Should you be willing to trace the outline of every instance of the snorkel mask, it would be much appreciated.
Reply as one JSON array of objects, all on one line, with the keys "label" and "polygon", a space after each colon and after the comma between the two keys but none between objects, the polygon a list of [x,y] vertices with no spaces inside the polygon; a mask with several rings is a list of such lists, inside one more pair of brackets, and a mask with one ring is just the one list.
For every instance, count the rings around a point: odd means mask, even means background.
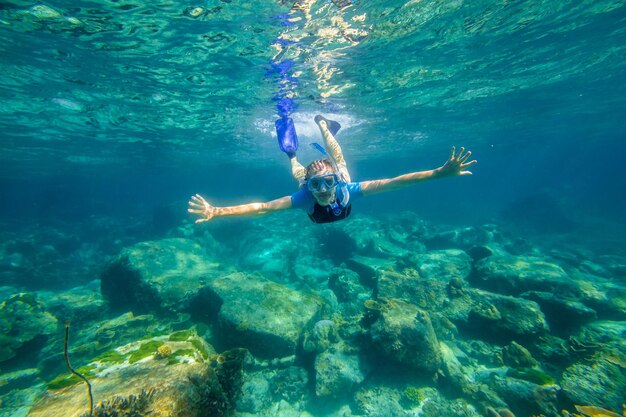
[{"label": "snorkel mask", "polygon": [[307,180],[307,188],[312,192],[322,192],[329,191],[333,189],[338,185],[339,181],[337,174],[320,174],[322,175],[313,176]]},{"label": "snorkel mask", "polygon": [[[339,215],[344,207],[348,205],[350,197],[346,183],[340,180],[337,174],[323,174],[325,175],[314,176],[307,181],[307,186],[310,191],[315,192],[324,192],[319,188],[326,187],[326,191],[332,190],[334,188],[339,187],[340,191],[341,201],[334,201],[329,205],[335,215]],[[336,163],[332,157],[330,157],[324,147],[317,143],[310,144],[330,161],[336,173],[339,173],[339,169]],[[338,193],[336,197],[340,197]]]}]

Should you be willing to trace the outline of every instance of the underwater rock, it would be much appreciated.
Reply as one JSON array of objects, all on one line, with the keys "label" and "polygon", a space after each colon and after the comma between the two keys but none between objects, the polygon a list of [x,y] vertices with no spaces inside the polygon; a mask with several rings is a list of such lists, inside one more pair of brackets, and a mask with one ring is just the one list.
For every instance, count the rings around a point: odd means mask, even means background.
[{"label": "underwater rock", "polygon": [[381,306],[380,313],[377,319],[371,326],[369,330],[369,335],[373,345],[387,359],[427,374],[433,373],[440,367],[441,359],[439,344],[431,323],[428,313],[411,304],[395,299],[380,300]]},{"label": "underwater rock", "polygon": [[29,293],[20,293],[12,296],[0,304],[0,362],[5,361],[14,357],[19,353],[20,349],[29,342],[33,341],[37,338],[47,336],[56,332],[57,330],[58,321],[53,315],[46,311],[44,305],[37,298],[35,294]]},{"label": "underwater rock", "polygon": [[320,353],[325,351],[333,344],[339,342],[339,337],[337,332],[336,325],[332,320],[320,320],[310,329],[305,332],[303,340],[303,348],[305,352],[311,352]]},{"label": "underwater rock", "polygon": [[267,233],[258,235],[249,235],[245,236],[241,244],[239,263],[241,267],[247,270],[256,271],[272,276],[281,277],[289,277],[291,268],[295,267],[296,264],[295,259],[300,259],[298,255],[298,244],[293,240],[293,236],[281,239],[268,231]]},{"label": "underwater rock", "polygon": [[556,332],[569,331],[597,318],[596,311],[588,307],[576,299],[563,297],[557,294],[535,291],[530,291],[521,294],[522,298],[534,301],[539,305],[547,320],[552,330]]},{"label": "underwater rock", "polygon": [[504,365],[514,368],[531,368],[537,365],[537,361],[533,358],[531,354],[526,348],[519,344],[514,341],[502,349],[501,357]]},{"label": "underwater rock", "polygon": [[307,324],[314,320],[323,304],[321,299],[314,295],[299,292],[256,275],[248,275],[241,273],[235,273],[212,280],[207,287],[210,293],[207,293],[209,304],[220,309],[217,318],[220,336],[227,345],[247,347],[255,356],[268,358],[293,355]]},{"label": "underwater rock", "polygon": [[424,242],[429,250],[446,249],[456,248],[465,250],[477,245],[487,245],[500,240],[500,233],[497,226],[489,224],[477,227],[468,227],[431,234],[426,237]]},{"label": "underwater rock", "polygon": [[573,364],[564,371],[561,381],[561,386],[566,397],[575,404],[590,404],[614,410],[620,410],[624,401],[624,393],[626,393],[626,355],[622,352],[603,352],[595,355],[590,362]]},{"label": "underwater rock", "polygon": [[548,326],[544,316],[536,302],[474,289],[468,289],[467,294],[463,297],[450,300],[450,305],[446,307],[445,313],[456,325],[476,333],[479,338],[503,342],[509,342],[516,339],[525,340],[547,332]]},{"label": "underwater rock", "polygon": [[580,297],[580,301],[597,312],[599,318],[614,320],[626,320],[626,287],[615,283],[610,280],[587,274],[575,273],[574,277],[581,290],[582,294]]},{"label": "underwater rock", "polygon": [[527,291],[539,291],[555,293],[565,296],[576,296],[580,294],[580,290],[578,286],[560,266],[535,257],[503,255],[487,257],[477,262],[475,266],[475,273],[472,280],[478,287],[506,295],[518,295]]},{"label": "underwater rock", "polygon": [[329,278],[329,271],[333,270],[333,263],[327,259],[321,259],[315,255],[307,254],[297,256],[297,262],[291,263],[287,266],[289,272],[278,275],[274,273],[267,273],[267,269],[259,269],[265,275],[275,277],[281,283],[289,284],[293,282],[297,282],[302,286],[308,286],[312,288],[323,288],[328,284]]},{"label": "underwater rock", "polygon": [[361,284],[360,277],[356,272],[346,268],[335,268],[328,279],[328,286],[335,294],[339,302],[343,303],[357,301],[363,301],[372,297],[372,290],[367,288]]},{"label": "underwater rock", "polygon": [[365,387],[360,389],[354,396],[354,400],[356,407],[356,415],[367,417],[396,417],[405,415],[405,411],[400,403],[401,396],[398,391],[388,387],[381,386],[379,387]]},{"label": "underwater rock", "polygon": [[[534,336],[546,332],[548,328],[545,318],[539,307],[536,303],[522,299],[483,292],[477,291],[473,294],[481,294],[484,304],[473,311],[481,310],[484,305],[493,306],[500,316],[495,322],[490,331],[506,333],[517,336]],[[491,320],[486,321],[491,323]]]},{"label": "underwater rock", "polygon": [[527,416],[541,414],[552,416],[558,415],[557,401],[558,403],[557,395],[560,390],[559,385],[540,385],[520,379],[515,378],[494,376],[491,380],[489,385],[507,404],[509,409],[516,415]]},{"label": "underwater rock", "polygon": [[608,269],[604,266],[591,261],[587,259],[578,264],[578,268],[581,272],[597,276],[606,278],[610,276],[611,274]]},{"label": "underwater rock", "polygon": [[[168,416],[195,417],[203,415],[226,416],[232,410],[234,402],[230,393],[234,390],[229,384],[238,379],[232,374],[224,375],[222,370],[228,368],[228,363],[223,363],[216,369],[206,362],[211,348],[192,334],[175,334],[141,340],[112,350],[91,360],[87,365],[76,369],[90,381],[97,415],[117,415],[123,412],[133,415]],[[47,384],[47,390],[29,412],[28,417],[60,416],[75,417],[88,415],[88,402],[85,383],[73,375],[66,372]],[[168,346],[171,352],[167,355],[158,355],[159,348]],[[110,414],[97,414],[106,412]]]},{"label": "underwater rock", "polygon": [[423,247],[419,241],[415,239],[411,239],[408,235],[390,222],[386,222],[370,217],[361,216],[352,218],[349,222],[344,222],[336,227],[341,228],[342,233],[350,239],[350,243],[349,247],[352,253],[347,257],[348,253],[341,251],[344,255],[341,260],[345,261],[355,255],[378,258],[393,258],[405,256],[417,250],[422,250]]},{"label": "underwater rock", "polygon": [[259,413],[252,414],[244,412],[238,413],[235,415],[238,417],[314,417],[313,415],[299,407],[284,400],[280,400],[269,405]]},{"label": "underwater rock", "polygon": [[[465,252],[456,249],[433,251],[408,257],[399,262],[397,268],[378,269],[376,295],[380,297],[401,299],[429,311],[441,311],[450,294],[450,282],[456,283],[455,288],[461,292],[467,284],[466,280],[471,270],[471,259]],[[400,266],[405,266],[400,272],[396,271]]]},{"label": "underwater rock", "polygon": [[301,403],[307,398],[309,390],[309,379],[307,371],[303,368],[298,366],[290,366],[284,369],[278,369],[271,380],[271,387],[270,389],[274,400],[285,400],[292,404]]},{"label": "underwater rock", "polygon": [[474,261],[477,261],[488,257],[493,255],[498,250],[488,245],[477,245],[469,248],[466,252]]},{"label": "underwater rock", "polygon": [[396,264],[396,260],[391,258],[377,258],[361,256],[355,256],[346,262],[346,266],[351,270],[356,272],[360,278],[360,282],[365,286],[369,288],[375,288],[379,271],[386,270],[393,270]]},{"label": "underwater rock", "polygon": [[38,291],[38,297],[49,311],[57,317],[65,321],[70,320],[74,324],[96,319],[101,318],[106,311],[106,306],[105,301],[100,291],[100,282],[96,280],[86,285],[59,292],[43,291]]},{"label": "underwater rock", "polygon": [[471,272],[471,258],[464,251],[456,249],[432,251],[414,256],[414,261],[416,268],[419,272],[420,276],[426,279],[439,281],[447,283],[451,279],[459,279],[466,280]]},{"label": "underwater rock", "polygon": [[[87,324],[72,326],[70,330],[72,343],[69,349],[72,359],[78,363],[87,361],[100,354],[120,345],[129,343],[147,337],[171,332],[171,324],[161,319],[157,320],[153,315],[134,315],[131,311],[109,319],[92,322],[88,325]],[[37,365],[43,375],[56,374],[66,370],[63,355],[63,338],[57,338],[52,340],[43,347],[39,356],[40,360]]]},{"label": "underwater rock", "polygon": [[470,393],[472,390],[472,385],[475,383],[470,376],[470,373],[465,369],[456,356],[452,349],[442,342],[440,342],[440,349],[442,360],[442,364],[441,368],[443,377],[443,381],[441,381],[441,386],[458,394],[463,393]]},{"label": "underwater rock", "polygon": [[[626,279],[626,257],[617,256],[615,255],[601,255],[597,261],[602,263],[601,269],[607,269],[614,278],[620,280],[624,283]],[[603,274],[599,274],[595,272],[591,272],[595,275],[603,276]]]},{"label": "underwater rock", "polygon": [[0,395],[4,395],[11,390],[19,390],[27,388],[35,384],[39,379],[39,370],[36,368],[28,368],[16,371],[0,374]]},{"label": "underwater rock", "polygon": [[318,397],[335,399],[343,397],[350,394],[365,378],[365,373],[362,368],[361,361],[357,355],[346,354],[339,352],[332,352],[328,351],[317,355],[314,366],[315,370],[315,392]]},{"label": "underwater rock", "polygon": [[609,346],[619,351],[626,356],[626,343],[623,342],[626,340],[626,321],[617,321],[599,320],[587,324],[581,328],[576,338],[583,345]]},{"label": "underwater rock", "polygon": [[423,308],[430,305],[436,295],[423,291],[424,281],[420,281],[420,276],[418,271],[412,268],[405,268],[401,273],[393,269],[382,269],[377,271],[377,284],[375,293],[377,297],[402,299],[403,301],[410,302]]},{"label": "underwater rock", "polygon": [[199,296],[200,291],[212,277],[222,273],[222,265],[212,260],[198,243],[188,239],[174,238],[155,241],[142,242],[125,249],[107,265],[101,276],[101,290],[111,307],[117,309],[123,308],[139,312],[156,312],[173,314],[180,312],[188,312]]},{"label": "underwater rock", "polygon": [[237,410],[241,412],[247,412],[255,414],[259,413],[271,400],[270,385],[269,380],[273,371],[263,371],[244,376],[244,381],[242,387],[241,394],[237,402]]}]

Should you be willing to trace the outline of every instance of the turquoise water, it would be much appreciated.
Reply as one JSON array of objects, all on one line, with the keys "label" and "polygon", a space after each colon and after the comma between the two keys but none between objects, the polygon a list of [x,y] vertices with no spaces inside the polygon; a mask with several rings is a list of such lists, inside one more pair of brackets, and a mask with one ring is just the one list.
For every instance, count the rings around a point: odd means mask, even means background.
[{"label": "turquoise water", "polygon": [[[73,361],[79,367],[106,350],[135,341],[139,336],[126,328],[104,346],[92,348],[93,330],[126,313],[153,315],[149,324],[163,333],[195,326],[212,329],[198,334],[219,351],[240,346],[254,350],[254,344],[239,339],[226,341],[218,320],[194,305],[174,309],[151,307],[132,298],[122,302],[99,288],[105,270],[123,250],[141,242],[181,238],[197,241],[226,274],[237,270],[326,300],[314,319],[335,321],[339,341],[322,352],[297,352],[293,368],[309,380],[284,399],[295,412],[316,415],[485,415],[506,406],[519,417],[574,410],[574,404],[603,407],[622,414],[624,362],[626,203],[622,156],[626,154],[626,8],[623,1],[435,1],[356,1],[344,8],[339,1],[268,2],[227,0],[192,3],[96,1],[46,2],[7,1],[0,3],[0,293],[3,303],[1,375],[35,369],[29,376],[0,381],[1,415],[25,415],[41,394],[42,384],[62,372],[63,322],[71,318],[76,337]],[[423,183],[407,189],[355,201],[351,218],[330,226],[312,225],[304,213],[292,211],[262,218],[220,219],[196,227],[186,211],[188,197],[199,192],[217,207],[273,199],[296,192],[286,157],[279,151],[274,128],[278,99],[292,99],[291,113],[300,139],[299,159],[305,164],[319,156],[308,144],[322,140],[313,118],[321,113],[342,123],[338,136],[354,181],[363,181],[436,168],[444,163],[452,145],[468,147],[478,161],[470,176]],[[345,326],[366,316],[364,301],[395,298],[428,311],[439,340],[449,344],[471,378],[503,364],[493,358],[514,340],[525,346],[561,389],[548,407],[512,397],[499,383],[483,381],[504,404],[485,394],[452,389],[449,374],[436,383],[422,368],[413,373],[375,363],[374,328]],[[373,278],[357,265],[372,265],[358,257],[374,258],[409,280],[412,269],[427,283],[461,277],[469,288],[536,302],[550,325],[540,338],[526,337],[487,338],[494,329],[472,328],[442,305],[428,303],[413,293],[379,292],[389,278],[377,268]],[[566,301],[545,300],[545,293],[560,296],[561,286],[492,283],[472,247],[489,247],[496,266],[529,269],[516,273],[553,277],[536,260],[561,268],[578,289],[565,300],[584,304],[577,310],[558,310]],[[364,364],[362,380],[343,387],[346,396],[329,399],[315,390],[315,381],[322,379],[314,360],[325,352],[357,355]],[[5,302],[21,291],[37,295],[43,310],[55,318],[21,339],[9,323],[24,319]],[[261,405],[242,399],[236,411],[242,415],[272,415],[278,397],[259,394]],[[398,409],[380,398],[400,398],[409,386],[438,391],[421,393],[420,411],[398,399]],[[588,307],[596,316],[570,328],[555,316],[581,314]],[[449,274],[457,254],[441,251],[461,250],[471,258],[467,271]],[[275,387],[276,379],[247,370],[245,381],[261,381]],[[440,315],[459,329],[454,338],[443,330]],[[589,369],[600,369],[597,381],[575,379]],[[551,351],[562,342],[570,349],[564,358]],[[593,352],[574,355],[579,341]],[[166,249],[185,257],[186,249],[164,245]],[[337,284],[337,276],[359,275],[356,279]],[[463,414],[451,405],[460,398],[466,408]],[[430,276],[432,262],[447,272]],[[290,63],[282,78],[276,65]],[[170,267],[185,275],[183,265]]]}]

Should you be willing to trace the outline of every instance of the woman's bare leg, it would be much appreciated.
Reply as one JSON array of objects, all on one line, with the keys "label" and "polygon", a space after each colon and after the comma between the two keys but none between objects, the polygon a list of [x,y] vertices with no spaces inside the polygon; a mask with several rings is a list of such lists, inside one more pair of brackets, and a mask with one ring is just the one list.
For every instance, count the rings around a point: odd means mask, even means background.
[{"label": "woman's bare leg", "polygon": [[339,174],[345,182],[350,182],[351,180],[349,173],[347,169],[347,165],[343,155],[342,150],[339,144],[333,135],[328,128],[326,121],[321,120],[317,123],[323,138],[325,147],[329,154],[334,160],[339,170]]}]

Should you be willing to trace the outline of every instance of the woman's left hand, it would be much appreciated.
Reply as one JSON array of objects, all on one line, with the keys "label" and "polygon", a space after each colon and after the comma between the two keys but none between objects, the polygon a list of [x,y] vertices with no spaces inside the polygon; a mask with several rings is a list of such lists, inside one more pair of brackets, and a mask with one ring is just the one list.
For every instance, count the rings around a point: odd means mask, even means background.
[{"label": "woman's left hand", "polygon": [[467,162],[472,153],[469,151],[465,152],[465,148],[461,147],[457,155],[454,145],[451,150],[451,155],[444,165],[437,169],[438,176],[472,175],[473,172],[466,170],[471,166],[478,162],[474,160]]}]

